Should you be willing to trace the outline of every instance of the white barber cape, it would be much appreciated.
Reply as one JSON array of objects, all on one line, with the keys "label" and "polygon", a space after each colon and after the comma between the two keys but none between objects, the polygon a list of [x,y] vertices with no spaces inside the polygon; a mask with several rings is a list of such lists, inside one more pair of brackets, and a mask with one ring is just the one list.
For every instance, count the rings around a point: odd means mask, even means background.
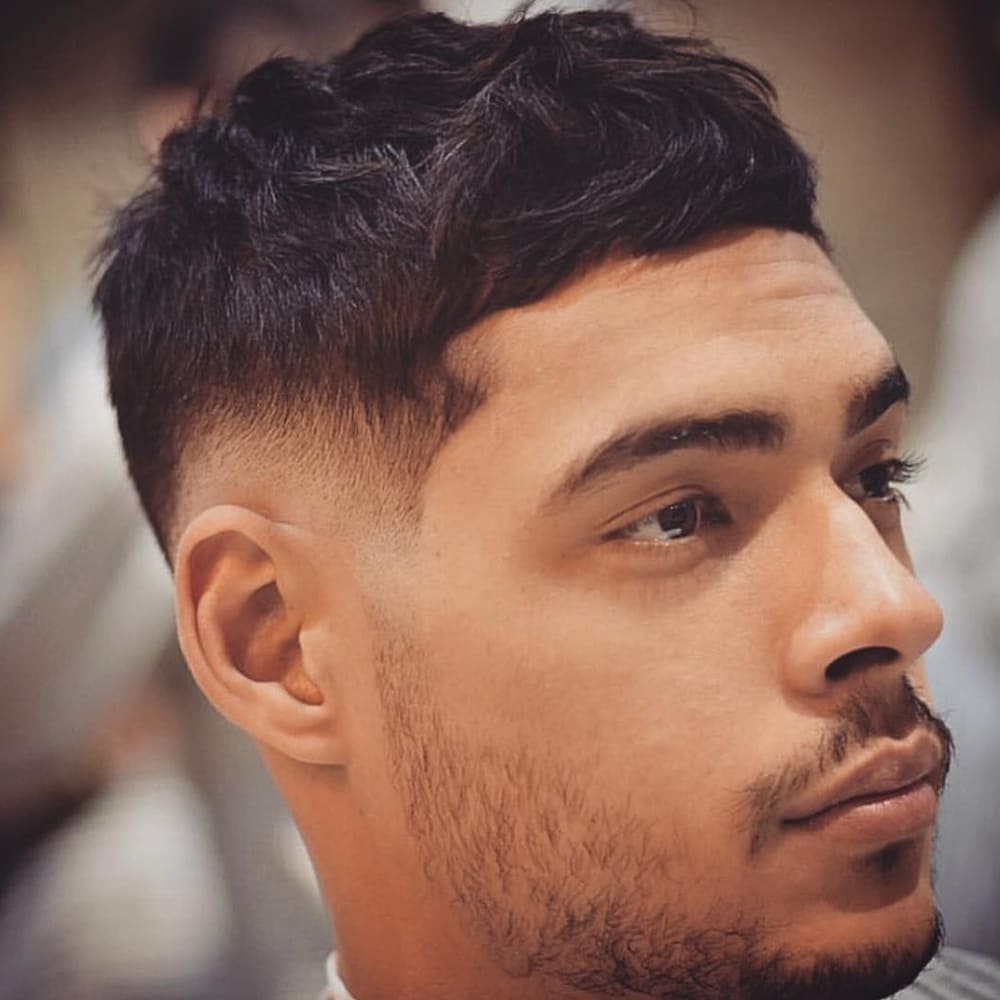
[{"label": "white barber cape", "polygon": [[318,1000],[355,1000],[346,988],[339,976],[337,966],[336,953],[331,953],[326,962],[326,972],[327,988]]}]

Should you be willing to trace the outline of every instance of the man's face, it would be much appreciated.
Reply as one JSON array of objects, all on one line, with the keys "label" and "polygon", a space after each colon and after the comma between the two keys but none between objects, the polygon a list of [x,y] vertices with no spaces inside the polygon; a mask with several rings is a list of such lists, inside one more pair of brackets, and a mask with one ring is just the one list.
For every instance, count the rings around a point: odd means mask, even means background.
[{"label": "man's face", "polygon": [[432,881],[454,900],[475,938],[510,974],[544,974],[567,987],[603,995],[710,996],[795,995],[880,996],[925,961],[935,928],[929,868],[933,817],[943,766],[942,726],[929,714],[921,656],[940,631],[939,609],[911,575],[893,480],[901,475],[904,392],[893,355],[812,240],[761,229],[663,258],[607,264],[541,304],[496,315],[459,340],[457,354],[489,365],[489,399],[445,445],[429,472],[416,539],[407,553],[378,570],[383,641],[378,672],[389,774]]}]

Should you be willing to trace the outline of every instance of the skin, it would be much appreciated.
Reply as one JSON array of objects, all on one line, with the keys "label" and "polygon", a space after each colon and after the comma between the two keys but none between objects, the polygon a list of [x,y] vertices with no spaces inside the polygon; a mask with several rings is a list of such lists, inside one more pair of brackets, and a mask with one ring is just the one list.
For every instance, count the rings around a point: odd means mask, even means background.
[{"label": "skin", "polygon": [[[851,397],[896,364],[889,349],[816,244],[799,235],[752,229],[653,259],[610,261],[538,304],[495,315],[457,339],[450,361],[487,368],[489,398],[443,446],[426,477],[420,515],[400,539],[330,500],[324,477],[248,472],[248,462],[217,461],[190,468],[175,559],[180,636],[194,674],[217,708],[256,737],[306,840],[335,924],[341,972],[357,1000],[452,998],[774,996],[775,982],[819,998],[830,974],[840,995],[877,996],[917,972],[934,937],[930,828],[886,841],[857,843],[787,826],[797,802],[876,751],[921,737],[938,745],[944,733],[920,706],[928,698],[921,656],[941,630],[940,610],[913,575],[890,485],[867,497],[858,473],[899,457],[906,405],[897,401],[858,434],[844,426]],[[566,499],[552,494],[607,437],[643,421],[736,411],[777,413],[786,429],[781,448],[689,448],[630,464]],[[684,527],[672,538],[649,516],[677,504],[666,523]]]}]

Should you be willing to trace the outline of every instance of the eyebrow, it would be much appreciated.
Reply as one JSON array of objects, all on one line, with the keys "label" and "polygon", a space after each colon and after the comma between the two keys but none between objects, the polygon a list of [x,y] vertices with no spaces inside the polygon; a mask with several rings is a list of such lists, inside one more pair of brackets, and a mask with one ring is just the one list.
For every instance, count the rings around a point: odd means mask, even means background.
[{"label": "eyebrow", "polygon": [[911,395],[911,387],[908,379],[900,365],[896,364],[880,373],[874,380],[866,380],[860,383],[853,394],[847,408],[845,427],[846,436],[852,437],[864,430],[872,424],[893,405],[898,402],[908,403]]},{"label": "eyebrow", "polygon": [[754,449],[776,451],[781,448],[788,432],[788,420],[779,413],[760,410],[729,410],[718,414],[654,421],[627,429],[598,446],[585,458],[571,467],[547,502],[546,507],[564,503],[579,493],[595,488],[598,483],[646,461],[677,451],[696,448],[723,451]]},{"label": "eyebrow", "polygon": [[[562,505],[581,493],[594,490],[603,482],[649,460],[682,450],[704,449],[722,452],[753,450],[776,452],[782,448],[791,428],[787,415],[774,411],[751,409],[730,409],[718,413],[653,420],[630,427],[608,439],[570,467],[544,505],[545,510]],[[909,401],[910,384],[898,363],[858,385],[847,406],[845,432],[848,437],[854,436],[872,424],[895,403]]]}]

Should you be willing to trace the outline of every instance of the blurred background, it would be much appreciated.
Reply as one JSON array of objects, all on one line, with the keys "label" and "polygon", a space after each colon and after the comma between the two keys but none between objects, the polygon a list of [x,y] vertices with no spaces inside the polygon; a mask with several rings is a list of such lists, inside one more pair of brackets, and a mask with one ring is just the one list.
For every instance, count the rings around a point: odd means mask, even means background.
[{"label": "blurred background", "polygon": [[[279,52],[323,58],[378,21],[423,6],[469,19],[502,17],[513,4],[472,0],[420,4],[414,0],[4,0],[0,6],[0,670],[0,1000],[181,1000],[311,1000],[319,989],[330,938],[300,843],[249,742],[214,716],[193,689],[175,646],[169,580],[125,481],[101,371],[99,333],[89,309],[89,258],[110,212],[142,184],[158,141],[205,90],[223,92],[254,63]],[[839,264],[863,305],[897,349],[917,391],[912,444],[930,459],[924,480],[911,489],[910,541],[920,570],[944,604],[950,625],[929,664],[937,700],[956,732],[960,749],[937,846],[938,885],[951,943],[1000,956],[1000,461],[1000,212],[992,201],[1000,190],[1000,0],[699,0],[691,4],[637,0],[632,7],[661,28],[708,33],[725,49],[761,67],[777,85],[783,116],[819,165],[821,210]]]}]

